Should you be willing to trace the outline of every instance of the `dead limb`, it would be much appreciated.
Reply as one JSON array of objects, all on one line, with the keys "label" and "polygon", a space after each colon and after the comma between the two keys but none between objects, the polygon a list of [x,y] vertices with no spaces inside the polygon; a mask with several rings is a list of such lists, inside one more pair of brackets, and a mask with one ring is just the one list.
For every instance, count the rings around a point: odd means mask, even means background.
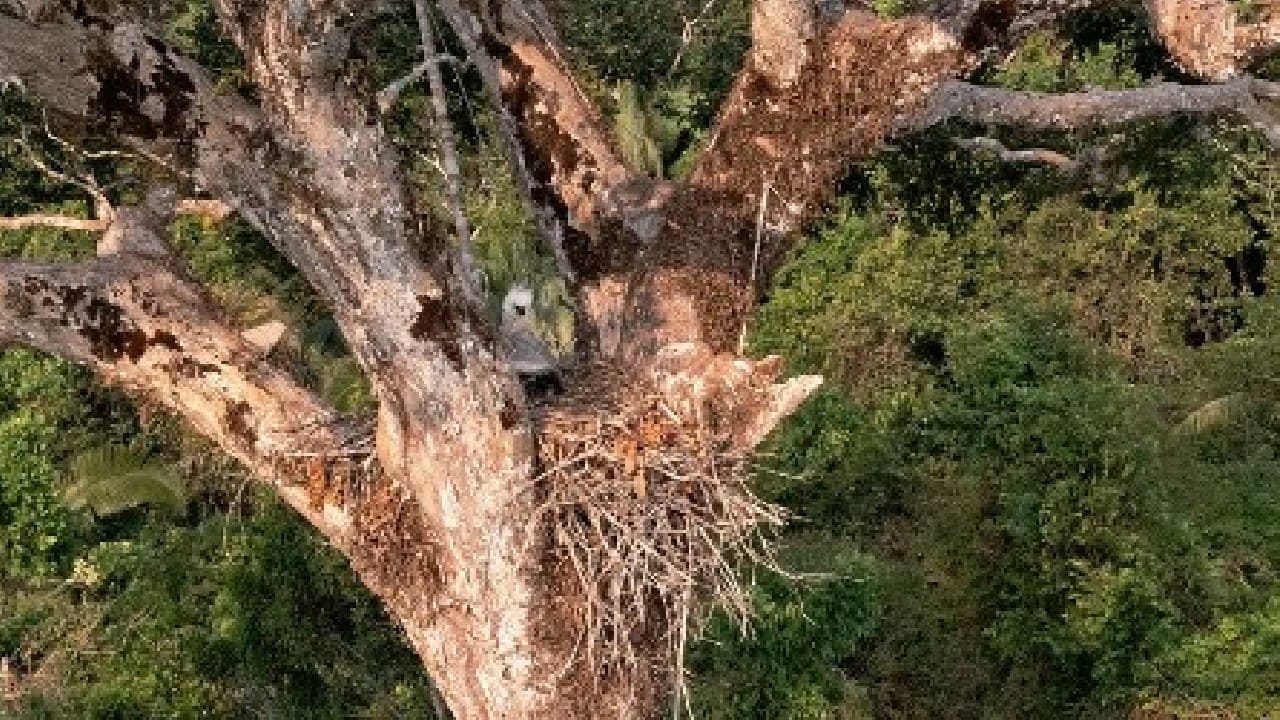
[{"label": "dead limb", "polygon": [[987,152],[994,155],[1003,162],[1013,164],[1043,164],[1055,167],[1067,174],[1075,175],[1082,169],[1082,163],[1077,159],[1057,151],[1041,148],[1014,150],[1008,148],[998,140],[988,137],[956,139],[955,145],[969,150]]},{"label": "dead limb", "polygon": [[394,106],[403,92],[423,78],[427,74],[429,65],[449,62],[458,63],[459,59],[451,55],[443,53],[423,52],[428,57],[417,64],[406,74],[390,83],[377,94],[377,101],[381,112],[386,113]]},{"label": "dead limb", "polygon": [[[161,236],[163,221],[138,208],[119,208],[107,232],[122,235],[118,251],[66,265],[0,260],[0,342],[28,345],[91,366],[106,380],[160,401],[264,478],[271,478],[276,456],[295,450],[323,451],[333,439],[331,432],[337,414],[279,370],[263,363],[237,329],[225,324],[222,313],[210,304],[209,296],[182,271]],[[281,493],[313,522],[339,541],[345,536],[340,519],[299,506],[300,496],[285,489]]]},{"label": "dead limb", "polygon": [[0,230],[17,230],[35,227],[48,227],[57,229],[96,232],[104,232],[108,226],[108,221],[101,219],[87,219],[61,215],[39,214],[26,215],[10,217],[0,217]]},{"label": "dead limb", "polygon": [[[106,232],[112,223],[111,217],[90,219],[62,215],[37,213],[10,217],[0,217],[0,230],[17,230],[35,227],[48,227],[57,229],[93,232]],[[220,201],[205,199],[185,199],[180,201],[175,208],[176,213],[204,217],[218,222],[231,213],[231,208]]]},{"label": "dead limb", "polygon": [[445,182],[446,205],[454,223],[459,283],[471,296],[471,302],[478,307],[484,307],[479,271],[474,258],[471,227],[464,206],[464,192],[453,127],[449,116],[445,86],[437,56],[434,23],[427,0],[415,0],[414,4],[423,51],[426,58],[423,63],[430,91],[433,124],[436,134],[440,160]]},{"label": "dead limb", "polygon": [[1280,137],[1275,120],[1269,117],[1261,101],[1274,99],[1280,92],[1276,83],[1249,77],[1243,77],[1217,84],[1191,85],[1164,83],[1128,90],[1098,90],[1060,94],[1010,90],[955,81],[944,82],[934,94],[929,106],[909,122],[912,130],[954,119],[978,124],[1016,126],[1036,130],[1072,130],[1115,125],[1182,114],[1199,115],[1227,114],[1242,117],[1260,129],[1274,142]]}]

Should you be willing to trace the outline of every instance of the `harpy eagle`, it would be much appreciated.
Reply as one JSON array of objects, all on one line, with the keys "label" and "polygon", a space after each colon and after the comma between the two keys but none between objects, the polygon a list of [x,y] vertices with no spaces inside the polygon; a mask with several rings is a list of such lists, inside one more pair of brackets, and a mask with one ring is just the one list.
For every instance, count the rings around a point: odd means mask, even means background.
[{"label": "harpy eagle", "polygon": [[561,376],[559,358],[537,334],[533,323],[534,305],[534,295],[531,288],[518,284],[511,287],[503,300],[501,324],[499,330],[501,354],[518,376],[530,397],[562,392],[564,388]]}]

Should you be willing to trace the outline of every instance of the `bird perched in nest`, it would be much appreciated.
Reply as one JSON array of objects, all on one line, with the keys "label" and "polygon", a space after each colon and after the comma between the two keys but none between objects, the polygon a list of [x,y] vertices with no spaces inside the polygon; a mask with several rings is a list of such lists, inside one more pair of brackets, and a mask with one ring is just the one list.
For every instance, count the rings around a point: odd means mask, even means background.
[{"label": "bird perched in nest", "polygon": [[525,286],[517,284],[511,287],[503,300],[501,324],[499,330],[500,342],[499,347],[502,355],[519,377],[527,393],[531,397],[564,392],[559,358],[537,334],[533,323],[534,297],[532,290]]}]

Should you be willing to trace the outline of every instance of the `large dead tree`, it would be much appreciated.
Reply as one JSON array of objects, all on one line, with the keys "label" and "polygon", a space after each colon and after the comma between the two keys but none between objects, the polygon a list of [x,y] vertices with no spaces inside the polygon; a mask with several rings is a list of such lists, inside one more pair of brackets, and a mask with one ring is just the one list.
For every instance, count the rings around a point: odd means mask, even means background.
[{"label": "large dead tree", "polygon": [[579,357],[566,397],[532,411],[477,302],[464,241],[421,234],[374,94],[349,76],[350,42],[387,8],[366,0],[213,0],[225,32],[242,51],[258,101],[217,89],[202,68],[173,51],[128,3],[0,1],[0,78],[59,116],[113,132],[132,147],[192,174],[199,188],[264,233],[326,300],[380,401],[371,459],[361,459],[347,421],[276,366],[226,318],[166,244],[166,224],[182,206],[161,190],[140,207],[100,207],[95,220],[38,216],[9,219],[6,227],[47,224],[102,232],[97,258],[67,265],[0,260],[0,343],[24,344],[89,365],[105,379],[162,402],[268,482],[343,553],[400,624],[458,718],[580,718],[649,716],[675,685],[684,614],[715,595],[732,603],[732,562],[758,552],[757,529],[780,520],[776,510],[754,500],[741,481],[743,458],[818,385],[814,377],[779,381],[779,363],[735,356],[754,297],[804,222],[819,212],[842,174],[896,136],[950,120],[1047,129],[1093,128],[1174,113],[1227,115],[1280,137],[1271,107],[1280,87],[1248,76],[1247,67],[1280,40],[1280,18],[1240,24],[1227,0],[1147,0],[1152,28],[1181,66],[1207,83],[1053,96],[980,87],[962,81],[980,63],[1091,0],[947,0],[910,18],[884,19],[859,6],[809,0],[755,0],[751,49],[687,182],[659,181],[627,169],[597,111],[568,71],[551,12],[537,0],[438,0],[437,5],[482,77],[526,198],[577,297]]}]

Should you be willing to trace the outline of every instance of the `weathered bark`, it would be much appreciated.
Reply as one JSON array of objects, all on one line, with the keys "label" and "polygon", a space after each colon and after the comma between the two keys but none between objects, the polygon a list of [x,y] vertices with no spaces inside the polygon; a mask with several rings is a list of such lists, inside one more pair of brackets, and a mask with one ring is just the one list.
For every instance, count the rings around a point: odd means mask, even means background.
[{"label": "weathered bark", "polygon": [[12,261],[0,261],[0,344],[24,344],[88,365],[104,378],[168,406],[198,430],[277,488],[285,499],[340,547],[350,541],[351,517],[335,508],[314,508],[303,491],[280,472],[279,460],[293,453],[321,453],[338,450],[342,443],[339,415],[262,358],[260,352],[224,321],[208,295],[187,275],[165,246],[162,226],[142,211],[123,208],[100,240],[101,252],[98,258],[62,265]]},{"label": "weathered bark", "polygon": [[[457,292],[442,239],[419,237],[398,174],[396,158],[370,106],[342,84],[330,66],[345,57],[340,33],[318,9],[308,25],[295,25],[284,2],[221,7],[235,26],[255,79],[268,99],[261,109],[214,90],[200,70],[171,52],[142,26],[121,18],[39,25],[0,16],[0,74],[18,76],[28,90],[55,109],[71,115],[109,121],[158,152],[188,157],[202,187],[261,229],[327,299],[351,347],[377,388],[380,404],[377,449],[391,509],[385,535],[336,543],[400,622],[460,717],[530,717],[548,701],[535,683],[529,581],[518,565],[516,533],[529,511],[521,480],[529,476],[532,446],[519,386],[494,356],[487,328]],[[132,103],[121,107],[117,93],[127,79]],[[36,46],[45,59],[17,51]],[[325,513],[343,510],[326,502]]]},{"label": "weathered bark", "polygon": [[[573,650],[580,617],[559,601],[573,587],[544,551],[545,535],[527,524],[536,507],[538,430],[469,290],[470,275],[448,239],[421,235],[374,97],[346,77],[349,44],[380,4],[347,0],[214,0],[227,30],[244,55],[261,103],[217,91],[204,73],[128,16],[72,16],[44,8],[44,23],[0,14],[0,80],[26,90],[62,115],[92,123],[193,172],[201,189],[259,228],[324,297],[379,395],[375,466],[351,462],[341,421],[225,323],[164,245],[160,210],[125,209],[81,227],[103,231],[102,257],[68,266],[0,264],[0,341],[26,343],[91,365],[107,379],[159,398],[269,482],[341,550],[402,626],[458,718],[586,718],[647,713],[671,681],[658,673],[626,688],[595,685]],[[578,298],[582,365],[607,361],[619,377],[662,393],[671,405],[735,431],[729,452],[746,453],[816,388],[812,377],[777,383],[778,364],[734,358],[734,349],[756,295],[802,225],[820,211],[842,173],[894,135],[950,119],[1055,129],[1123,122],[1174,112],[1232,112],[1258,123],[1275,86],[1239,76],[1242,67],[1278,38],[1270,19],[1242,28],[1218,12],[1210,39],[1187,25],[1185,3],[1151,0],[1156,27],[1186,67],[1224,84],[1052,97],[953,84],[984,57],[1088,0],[1009,2],[958,0],[918,16],[890,21],[828,1],[757,0],[752,48],[688,182],[679,185],[637,174],[624,164],[599,113],[570,75],[549,14],[538,0],[439,0],[439,5],[485,82],[527,199]],[[640,654],[662,655],[649,636],[637,638]]]},{"label": "weathered bark", "polygon": [[1280,96],[1280,85],[1245,76],[1219,84],[1195,86],[1164,83],[1131,90],[1093,91],[1074,93],[1046,93],[1013,91],[958,82],[946,82],[934,93],[930,105],[911,120],[920,128],[953,119],[979,124],[1013,126],[1041,130],[1064,130],[1122,124],[1177,114],[1192,115],[1237,115],[1251,122],[1270,137],[1280,138],[1276,121],[1266,119],[1262,102]]},{"label": "weathered bark", "polygon": [[1280,20],[1274,8],[1262,3],[1257,10],[1259,17],[1252,22],[1241,22],[1238,5],[1227,0],[1146,0],[1146,5],[1154,30],[1163,40],[1173,58],[1189,73],[1209,80],[1222,81],[1238,76],[1250,62],[1273,50],[1280,39]]},{"label": "weathered bark", "polygon": [[77,230],[93,232],[100,232],[107,228],[106,221],[98,219],[89,219],[57,215],[38,214],[0,218],[0,230],[16,230],[40,226],[68,230]]}]

